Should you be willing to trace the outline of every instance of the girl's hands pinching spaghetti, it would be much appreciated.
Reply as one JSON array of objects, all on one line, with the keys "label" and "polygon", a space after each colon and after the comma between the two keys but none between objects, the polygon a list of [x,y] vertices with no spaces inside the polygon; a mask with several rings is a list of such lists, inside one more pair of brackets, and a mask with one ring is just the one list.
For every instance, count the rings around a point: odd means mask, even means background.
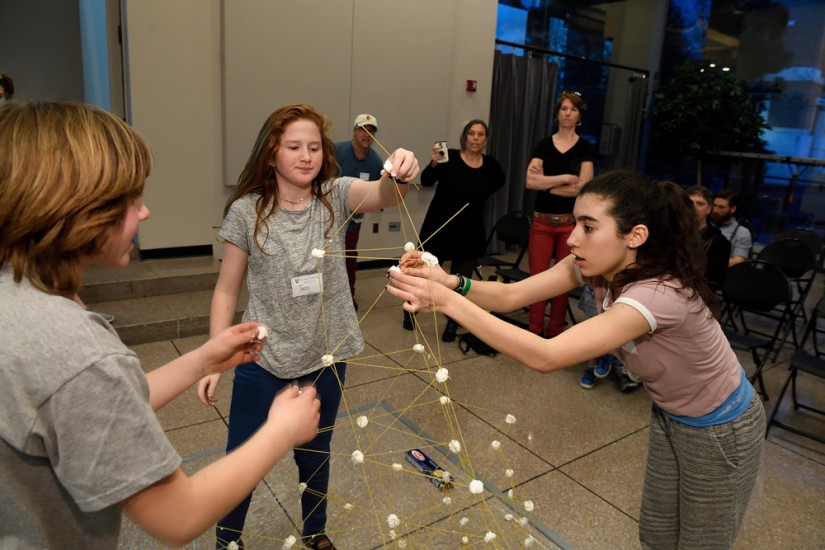
[{"label": "girl's hands pinching spaghetti", "polygon": [[436,283],[449,287],[452,277],[443,270],[440,265],[436,264],[431,267],[426,264],[422,258],[425,252],[416,250],[417,251],[408,252],[403,255],[399,263],[399,267],[403,273],[427,279]]},{"label": "girl's hands pinching spaghetti", "polygon": [[[431,268],[426,267],[419,269],[411,270],[411,273],[394,271],[390,272],[390,283],[387,287],[388,292],[404,301],[403,308],[409,312],[442,310],[452,294],[457,295],[443,285],[432,281],[420,275],[428,272]],[[436,267],[431,269],[435,271]]]}]

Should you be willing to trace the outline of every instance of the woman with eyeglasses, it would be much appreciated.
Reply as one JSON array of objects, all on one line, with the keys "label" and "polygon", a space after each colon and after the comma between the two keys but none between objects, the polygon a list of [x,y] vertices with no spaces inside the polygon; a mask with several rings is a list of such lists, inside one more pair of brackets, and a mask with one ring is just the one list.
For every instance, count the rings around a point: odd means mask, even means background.
[{"label": "woman with eyeglasses", "polygon": [[[563,92],[555,104],[554,111],[558,126],[557,132],[541,140],[535,147],[527,170],[526,189],[537,191],[534,206],[528,249],[530,275],[534,275],[548,269],[552,258],[557,263],[570,254],[570,249],[566,242],[574,227],[572,212],[576,197],[581,187],[594,176],[595,151],[591,144],[577,134],[576,130],[581,123],[586,106],[579,92]],[[529,327],[531,332],[549,338],[555,337],[563,331],[568,299],[567,293],[552,298],[549,320],[545,327],[545,301],[530,304]]]}]

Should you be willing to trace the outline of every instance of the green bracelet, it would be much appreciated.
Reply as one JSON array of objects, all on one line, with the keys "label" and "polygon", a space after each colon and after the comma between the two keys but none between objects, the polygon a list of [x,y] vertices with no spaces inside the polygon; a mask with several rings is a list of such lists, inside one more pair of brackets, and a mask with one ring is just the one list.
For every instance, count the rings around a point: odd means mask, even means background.
[{"label": "green bracelet", "polygon": [[463,287],[460,293],[461,295],[466,297],[471,287],[471,279],[469,278],[465,278]]}]

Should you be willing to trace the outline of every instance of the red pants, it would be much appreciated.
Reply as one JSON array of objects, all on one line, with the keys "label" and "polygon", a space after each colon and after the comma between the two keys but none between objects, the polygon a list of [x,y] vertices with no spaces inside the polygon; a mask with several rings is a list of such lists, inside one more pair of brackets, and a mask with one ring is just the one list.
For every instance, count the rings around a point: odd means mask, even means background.
[{"label": "red pants", "polygon": [[[554,225],[542,220],[534,219],[531,224],[528,250],[530,275],[534,275],[549,269],[551,258],[558,262],[568,256],[571,252],[567,240],[575,226],[573,223],[558,225]],[[564,327],[568,301],[567,293],[552,298],[549,320],[545,329],[544,322],[546,301],[531,304],[529,310],[529,328],[532,333],[554,337],[563,331]]]}]

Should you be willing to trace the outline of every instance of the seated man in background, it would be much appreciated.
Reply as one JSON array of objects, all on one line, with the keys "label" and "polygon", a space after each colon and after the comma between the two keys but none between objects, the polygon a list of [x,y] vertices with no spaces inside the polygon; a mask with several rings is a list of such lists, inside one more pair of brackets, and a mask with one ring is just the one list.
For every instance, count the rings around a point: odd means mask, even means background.
[{"label": "seated man in background", "polygon": [[688,188],[686,191],[694,205],[698,220],[700,233],[707,258],[706,277],[714,290],[721,290],[731,254],[731,245],[727,238],[722,234],[720,229],[708,223],[708,217],[712,211],[713,196],[707,188],[698,185]]},{"label": "seated man in background", "polygon": [[731,244],[731,248],[728,267],[745,262],[748,258],[753,245],[753,241],[750,229],[735,217],[738,205],[738,194],[730,189],[722,189],[714,195],[711,216],[712,221]]}]

